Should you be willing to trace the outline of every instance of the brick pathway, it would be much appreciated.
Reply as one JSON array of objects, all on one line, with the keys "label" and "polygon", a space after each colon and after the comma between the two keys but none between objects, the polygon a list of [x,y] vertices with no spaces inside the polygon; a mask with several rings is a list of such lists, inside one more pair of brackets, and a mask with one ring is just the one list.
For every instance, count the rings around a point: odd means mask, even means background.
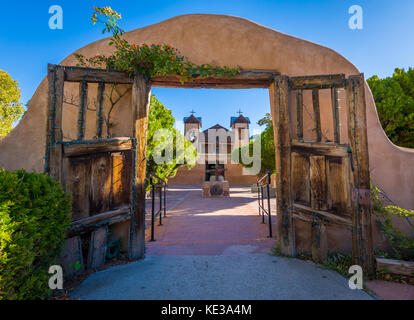
[{"label": "brick pathway", "polygon": [[324,270],[312,262],[273,256],[268,254],[275,243],[275,239],[268,239],[268,224],[261,224],[261,218],[258,214],[257,201],[247,188],[232,188],[230,198],[201,198],[201,188],[179,189],[171,188],[167,197],[169,209],[163,226],[156,227],[155,232],[156,242],[147,242],[146,258],[133,263],[115,267],[95,273],[83,282],[72,294],[72,299],[196,299],[225,300],[267,299],[372,299],[363,291],[349,289],[347,280],[332,270]]},{"label": "brick pathway", "polygon": [[[187,194],[184,198],[174,209],[167,212],[167,219],[163,219],[163,226],[157,226],[155,230],[156,242],[147,242],[147,255],[219,255],[247,253],[269,253],[276,240],[267,238],[268,232],[268,224],[262,224],[258,214],[256,201],[249,192],[248,188],[232,188],[230,197],[216,198],[201,198],[201,188],[186,189]],[[272,232],[275,234],[275,227]]]},{"label": "brick pathway", "polygon": [[414,300],[414,285],[396,283],[387,281],[377,280],[369,281],[365,283],[366,287],[370,290],[374,292],[379,298],[386,300]]},{"label": "brick pathway", "polygon": [[[192,188],[180,187],[169,187],[166,192],[167,198],[166,206],[167,212],[173,209],[188,196]],[[151,223],[151,217],[152,199],[146,199],[146,216],[145,220],[147,232],[149,230]],[[155,212],[159,211],[159,195],[160,194],[156,193],[155,202],[154,200],[155,206]],[[158,215],[156,218],[158,224]]]},{"label": "brick pathway", "polygon": [[[267,218],[265,225],[261,224],[261,218],[258,214],[258,203],[256,193],[251,193],[249,188],[231,188],[231,196],[227,198],[201,198],[201,188],[182,188],[177,187],[169,189],[167,197],[168,218],[163,220],[164,226],[155,226],[156,242],[147,242],[147,256],[183,256],[209,255],[213,256],[239,254],[269,253],[271,248],[275,246],[275,240],[267,238],[268,232]],[[376,280],[367,282],[366,286],[381,299],[390,300],[414,300],[414,286]],[[272,197],[271,204],[273,235],[276,234],[275,222],[276,202]],[[150,216],[150,201],[147,205],[147,222]],[[156,210],[159,204],[156,200]]]}]

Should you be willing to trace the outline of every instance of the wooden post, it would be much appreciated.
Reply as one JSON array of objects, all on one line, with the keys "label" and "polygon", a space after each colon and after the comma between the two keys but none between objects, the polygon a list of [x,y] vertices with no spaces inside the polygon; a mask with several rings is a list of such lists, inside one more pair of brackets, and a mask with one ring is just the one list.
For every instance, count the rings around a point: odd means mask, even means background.
[{"label": "wooden post", "polygon": [[316,140],[317,142],[321,142],[321,122],[320,115],[319,96],[319,91],[318,89],[314,89],[312,90],[312,94],[313,106],[314,114],[315,120],[314,118],[315,124],[316,136]]},{"label": "wooden post", "polygon": [[[310,166],[310,171],[311,201],[311,208],[317,210],[327,210],[327,194],[326,163],[324,156],[310,156],[309,159]],[[312,259],[317,262],[323,262],[328,256],[328,240],[324,224],[320,219],[314,218],[311,231],[312,247]]]},{"label": "wooden post", "polygon": [[346,82],[347,113],[349,142],[352,154],[351,164],[353,173],[353,181],[354,188],[352,192],[352,220],[353,224],[352,245],[353,262],[361,266],[364,271],[368,272],[372,271],[374,266],[371,218],[370,189],[369,156],[368,151],[366,109],[364,79],[363,73],[358,75],[351,76]]},{"label": "wooden post", "polygon": [[133,132],[132,136],[136,138],[136,159],[134,159],[136,166],[135,193],[135,210],[133,218],[131,220],[130,253],[129,252],[130,259],[138,259],[144,257],[145,247],[145,187],[146,165],[146,145],[148,121],[148,114],[151,92],[149,82],[143,75],[138,74],[134,76],[132,91],[132,128]]},{"label": "wooden post", "polygon": [[87,83],[84,79],[81,83],[80,81],[79,90],[79,95],[80,103],[78,115],[78,140],[82,140],[84,138],[85,132],[86,113],[88,100],[87,97],[88,89],[88,85]]},{"label": "wooden post", "polygon": [[90,240],[88,256],[87,261],[87,268],[95,270],[101,267],[105,264],[105,260],[107,245],[107,226],[103,226],[91,232]]},{"label": "wooden post", "polygon": [[340,136],[339,119],[338,100],[338,89],[334,87],[331,90],[332,109],[333,113],[333,124],[334,138],[334,142],[336,143],[340,143]]},{"label": "wooden post", "polygon": [[100,82],[98,86],[97,102],[98,104],[96,107],[96,134],[97,138],[102,138],[102,128],[104,120],[104,107],[103,103],[104,99],[105,84],[104,82]]},{"label": "wooden post", "polygon": [[61,67],[48,64],[48,91],[49,89],[48,98],[47,112],[48,118],[47,122],[46,143],[45,172],[54,177],[58,181],[62,181],[62,145],[55,142],[62,141],[63,137],[62,128],[62,113],[64,89],[64,69]]},{"label": "wooden post", "polygon": [[312,221],[311,234],[311,239],[312,243],[311,246],[312,256],[312,260],[320,263],[327,259],[328,255],[328,245],[327,241],[326,228],[323,222],[319,220]]},{"label": "wooden post", "polygon": [[63,269],[64,276],[69,277],[77,273],[83,272],[85,268],[84,261],[82,253],[81,240],[79,236],[73,236],[75,237],[65,239],[65,243],[64,248],[60,256],[59,261]]},{"label": "wooden post", "polygon": [[310,164],[310,169],[311,203],[311,207],[316,210],[327,210],[327,184],[326,169],[325,156],[309,156]]},{"label": "wooden post", "polygon": [[276,76],[274,81],[271,85],[269,89],[275,141],[276,174],[277,210],[278,240],[278,244],[283,254],[290,255],[294,255],[295,244],[294,243],[294,231],[291,207],[291,144],[290,127],[288,103],[289,95],[288,80],[290,79],[286,76]]},{"label": "wooden post", "polygon": [[299,141],[303,140],[303,90],[299,89],[297,91],[297,138]]}]

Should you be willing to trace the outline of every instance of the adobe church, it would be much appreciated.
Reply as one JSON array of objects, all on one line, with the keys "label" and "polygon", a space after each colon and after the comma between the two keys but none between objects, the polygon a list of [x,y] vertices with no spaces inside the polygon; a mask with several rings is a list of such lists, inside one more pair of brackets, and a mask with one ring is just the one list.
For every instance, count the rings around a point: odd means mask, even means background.
[{"label": "adobe church", "polygon": [[248,144],[250,140],[249,129],[250,120],[239,111],[239,116],[230,117],[230,130],[221,125],[217,124],[203,131],[201,130],[202,126],[202,117],[194,117],[194,112],[189,116],[184,118],[184,134],[186,139],[192,142],[198,153],[199,157],[195,166],[189,170],[183,167],[179,168],[175,177],[169,179],[168,184],[172,186],[201,186],[206,181],[228,181],[230,186],[247,186],[257,182],[258,176],[247,173],[239,163],[232,163],[231,158],[231,154],[233,150],[243,145]]}]

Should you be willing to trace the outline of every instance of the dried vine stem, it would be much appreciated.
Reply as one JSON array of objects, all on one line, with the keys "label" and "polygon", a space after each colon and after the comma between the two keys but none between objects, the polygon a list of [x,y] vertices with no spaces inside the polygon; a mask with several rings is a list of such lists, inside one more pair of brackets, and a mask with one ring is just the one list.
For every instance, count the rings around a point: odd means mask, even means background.
[{"label": "dried vine stem", "polygon": [[[104,113],[104,120],[106,124],[107,130],[107,138],[111,138],[111,129],[114,125],[114,124],[110,122],[110,120],[111,114],[114,108],[119,102],[127,93],[131,91],[131,87],[127,88],[122,94],[118,90],[117,85],[113,84],[111,86],[110,95],[106,94],[107,99],[110,103],[110,105],[107,116],[106,117]],[[115,91],[118,96],[114,101],[113,97]]]},{"label": "dried vine stem", "polygon": [[[119,103],[123,97],[127,95],[131,91],[131,87],[127,88],[124,92],[120,92],[118,85],[112,83],[108,94],[105,89],[105,96],[109,103],[110,104],[107,115],[104,112],[103,118],[107,128],[107,138],[112,138],[111,129],[114,125],[111,121],[111,116],[114,109]],[[80,108],[80,104],[79,97],[72,94],[70,96],[64,95],[63,102],[68,105],[78,108]],[[92,109],[89,103],[86,104],[86,108],[87,110],[96,112],[99,108],[97,99],[92,99],[92,105],[96,107]]]}]

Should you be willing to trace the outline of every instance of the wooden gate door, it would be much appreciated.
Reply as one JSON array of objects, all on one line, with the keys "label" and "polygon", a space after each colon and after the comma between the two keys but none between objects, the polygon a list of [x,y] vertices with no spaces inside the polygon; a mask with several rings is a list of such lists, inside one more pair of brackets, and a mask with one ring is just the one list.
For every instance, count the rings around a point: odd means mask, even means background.
[{"label": "wooden gate door", "polygon": [[[274,127],[276,155],[276,176],[278,231],[278,244],[284,254],[295,255],[295,220],[300,219],[311,224],[311,244],[313,260],[322,261],[327,257],[328,247],[326,228],[333,224],[352,230],[352,254],[354,263],[362,266],[364,270],[371,270],[373,263],[373,255],[371,225],[370,184],[364,85],[363,74],[347,77],[343,74],[331,75],[294,77],[277,76],[270,88],[270,94]],[[321,125],[320,90],[330,90],[330,108],[323,111],[331,113],[328,118],[325,113],[323,119],[332,118],[331,129],[332,139],[325,138]],[[343,124],[347,124],[347,137],[341,137],[338,96],[339,90],[344,90],[346,98],[346,119],[341,119]],[[314,134],[312,139],[307,139],[304,135],[304,111],[305,107]],[[311,108],[306,108],[304,97],[306,91],[311,104]],[[309,123],[306,128],[309,133]]]},{"label": "wooden gate door", "polygon": [[[47,143],[45,157],[45,172],[61,182],[64,190],[72,194],[72,223],[68,231],[65,251],[61,260],[66,276],[75,273],[74,265],[95,269],[103,265],[105,260],[108,226],[129,220],[129,230],[124,228],[126,234],[124,238],[128,243],[128,253],[131,260],[144,256],[145,239],[144,235],[145,221],[145,155],[147,120],[150,93],[148,81],[139,75],[132,77],[123,72],[84,68],[49,65],[48,70],[49,93],[48,104]],[[132,116],[132,131],[130,137],[102,138],[102,127],[104,112],[103,100],[106,84],[132,84],[131,112]],[[65,82],[79,82],[79,101],[77,127],[77,140],[63,139],[63,99]],[[96,122],[96,135],[94,139],[85,140],[86,116],[88,89],[88,83],[98,83],[96,117],[90,121]]]}]

